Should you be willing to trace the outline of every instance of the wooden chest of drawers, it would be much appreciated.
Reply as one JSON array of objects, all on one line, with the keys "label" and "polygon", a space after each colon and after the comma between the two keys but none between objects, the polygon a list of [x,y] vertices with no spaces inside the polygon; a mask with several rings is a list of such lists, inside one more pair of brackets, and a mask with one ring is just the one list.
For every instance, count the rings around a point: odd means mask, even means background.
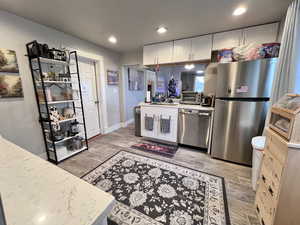
[{"label": "wooden chest of drawers", "polygon": [[292,144],[289,143],[275,132],[270,129],[267,129],[267,138],[259,181],[259,186],[256,195],[255,204],[258,215],[262,225],[300,225],[300,156],[300,145]]}]

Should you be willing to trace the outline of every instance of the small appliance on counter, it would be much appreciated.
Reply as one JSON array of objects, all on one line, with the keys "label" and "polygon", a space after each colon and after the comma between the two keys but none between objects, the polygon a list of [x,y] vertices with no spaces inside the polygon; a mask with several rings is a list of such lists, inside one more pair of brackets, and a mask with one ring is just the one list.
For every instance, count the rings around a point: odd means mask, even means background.
[{"label": "small appliance on counter", "polygon": [[182,104],[199,105],[201,104],[201,98],[202,94],[197,92],[189,91],[182,91],[182,97],[180,103]]},{"label": "small appliance on counter", "polygon": [[207,95],[209,96],[202,95],[201,100],[201,106],[208,107],[214,107],[215,96],[213,95]]}]

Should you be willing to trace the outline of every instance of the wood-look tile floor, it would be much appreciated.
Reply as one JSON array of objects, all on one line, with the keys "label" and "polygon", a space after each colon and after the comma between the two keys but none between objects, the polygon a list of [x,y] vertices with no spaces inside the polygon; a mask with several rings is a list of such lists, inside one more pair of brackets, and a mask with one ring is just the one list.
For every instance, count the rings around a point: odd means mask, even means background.
[{"label": "wood-look tile floor", "polygon": [[224,177],[225,181],[231,222],[231,225],[259,225],[254,206],[254,200],[255,194],[251,187],[251,168],[238,165],[210,158],[210,156],[205,153],[195,149],[180,146],[174,158],[169,158],[155,154],[129,148],[134,144],[141,140],[142,138],[134,136],[134,128],[132,125],[126,128],[122,128],[116,131],[106,135],[100,136],[89,142],[89,150],[75,156],[59,164],[60,167],[68,171],[76,176],[80,177],[95,168],[108,158],[121,150],[126,150],[132,152],[175,163],[205,172]]}]

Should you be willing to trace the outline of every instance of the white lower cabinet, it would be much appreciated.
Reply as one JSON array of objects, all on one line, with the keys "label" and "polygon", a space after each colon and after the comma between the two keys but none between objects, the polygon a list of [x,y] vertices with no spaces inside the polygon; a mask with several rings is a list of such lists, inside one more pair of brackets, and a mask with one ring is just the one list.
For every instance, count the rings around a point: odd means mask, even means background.
[{"label": "white lower cabinet", "polygon": [[178,113],[178,108],[176,107],[172,108],[172,107],[141,106],[141,134],[143,137],[147,137],[161,140],[171,142],[177,142],[177,135]]}]

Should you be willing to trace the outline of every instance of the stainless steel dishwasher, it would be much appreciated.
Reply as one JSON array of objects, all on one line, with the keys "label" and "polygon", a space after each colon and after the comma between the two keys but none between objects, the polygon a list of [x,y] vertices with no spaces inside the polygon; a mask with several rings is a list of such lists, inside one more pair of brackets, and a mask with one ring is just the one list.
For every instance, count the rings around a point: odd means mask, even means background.
[{"label": "stainless steel dishwasher", "polygon": [[211,124],[212,120],[211,113],[211,111],[196,110],[188,109],[180,109],[179,112],[179,143],[182,144],[198,147],[203,148],[208,148],[209,144]]}]

